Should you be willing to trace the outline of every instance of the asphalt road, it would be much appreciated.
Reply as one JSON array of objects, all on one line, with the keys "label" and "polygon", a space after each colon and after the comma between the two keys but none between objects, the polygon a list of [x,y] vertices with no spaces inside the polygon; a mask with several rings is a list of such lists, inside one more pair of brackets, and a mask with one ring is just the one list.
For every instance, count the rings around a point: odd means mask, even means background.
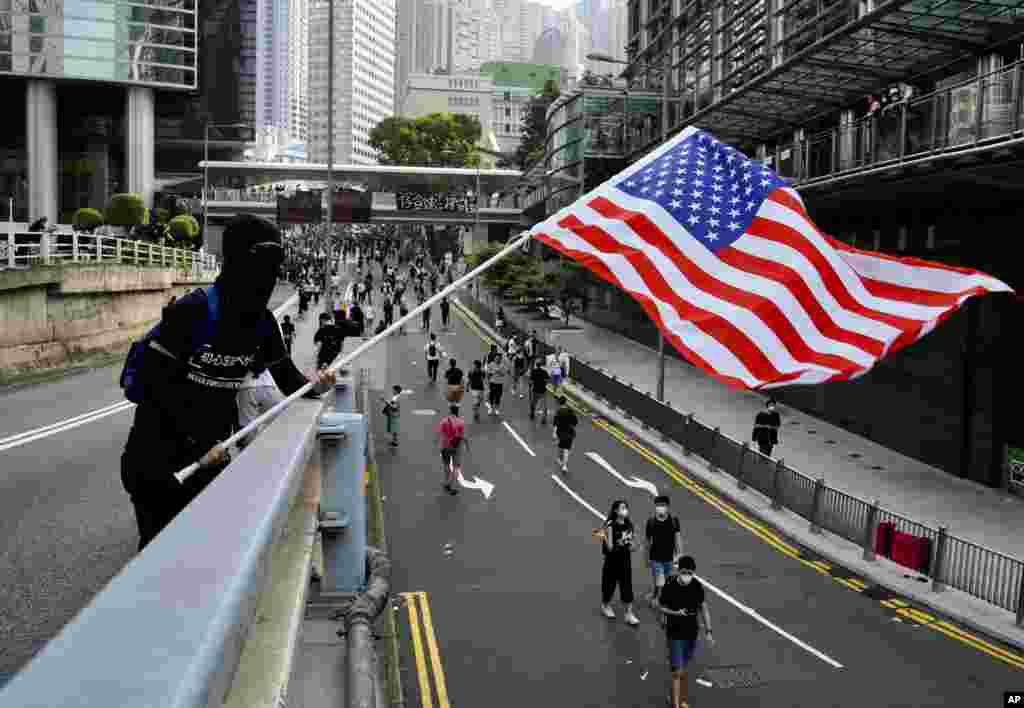
[{"label": "asphalt road", "polygon": [[[877,588],[845,585],[805,560],[792,558],[735,520],[732,509],[720,510],[676,482],[644,456],[583,415],[567,475],[558,473],[550,428],[528,419],[526,399],[506,397],[501,416],[474,423],[465,404],[470,450],[464,463],[466,476],[478,475],[497,486],[489,501],[478,490],[464,489],[456,498],[444,493],[434,427],[445,409],[443,376],[435,386],[426,382],[423,333],[411,326],[406,336],[389,340],[387,382],[414,391],[403,402],[399,448],[388,447],[379,405],[372,405],[377,460],[381,471],[402,646],[403,681],[407,707],[546,706],[665,706],[669,686],[665,642],[651,609],[638,600],[639,628],[632,628],[620,619],[608,621],[599,612],[601,552],[590,533],[601,521],[551,478],[554,473],[578,496],[604,515],[614,499],[627,499],[638,528],[654,510],[650,493],[627,487],[585,455],[596,452],[624,477],[638,476],[672,497],[672,512],[682,520],[685,551],[697,558],[698,574],[751,613],[708,591],[716,647],[700,646],[692,673],[712,686],[691,683],[692,706],[788,706],[816,707],[996,705],[1005,690],[1024,685],[1024,662],[1017,668],[898,610]],[[464,370],[486,350],[480,338],[453,314],[454,333],[439,337]],[[634,590],[640,598],[650,584],[640,551],[633,561]],[[517,442],[505,422],[523,439]]]},{"label": "asphalt road", "polygon": [[[120,481],[119,459],[132,422],[131,409],[125,409],[75,428],[6,449],[11,437],[125,401],[117,382],[121,365],[97,369],[39,385],[0,390],[0,686],[17,671],[84,606],[136,553],[138,538],[133,509]],[[280,286],[271,301],[273,310],[292,293],[290,286]]]}]

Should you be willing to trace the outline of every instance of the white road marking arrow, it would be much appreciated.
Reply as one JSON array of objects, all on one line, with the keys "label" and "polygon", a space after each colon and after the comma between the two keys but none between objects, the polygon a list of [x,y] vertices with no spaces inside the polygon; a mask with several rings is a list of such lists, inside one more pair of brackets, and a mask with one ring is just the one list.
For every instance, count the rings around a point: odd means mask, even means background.
[{"label": "white road marking arrow", "polygon": [[595,452],[590,451],[585,454],[591,459],[628,487],[647,490],[653,497],[658,495],[656,486],[652,483],[634,476],[628,480],[619,473],[601,456]]},{"label": "white road marking arrow", "polygon": [[468,489],[479,489],[485,498],[488,500],[495,487],[495,485],[474,475],[474,481],[472,482],[467,481],[460,472],[458,476],[458,480],[461,486]]}]

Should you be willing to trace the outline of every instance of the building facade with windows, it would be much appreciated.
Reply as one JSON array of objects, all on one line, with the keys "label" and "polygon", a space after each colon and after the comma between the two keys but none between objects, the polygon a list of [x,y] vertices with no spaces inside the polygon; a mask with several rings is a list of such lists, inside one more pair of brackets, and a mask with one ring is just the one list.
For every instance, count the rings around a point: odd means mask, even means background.
[{"label": "building facade with windows", "polygon": [[560,89],[568,87],[569,73],[565,68],[558,66],[518,62],[499,61],[486,63],[480,69],[481,76],[489,77],[493,84],[492,112],[490,118],[490,126],[495,136],[500,152],[507,154],[514,153],[521,141],[523,122],[532,98],[542,92],[546,83],[552,80]]},{"label": "building facade with windows", "polygon": [[[395,99],[396,17],[395,0],[336,0],[334,9],[335,27],[334,92],[334,162],[342,164],[376,164],[375,151],[369,146],[369,132],[383,119],[394,115]],[[328,6],[326,0],[311,0],[309,23],[309,136],[308,157],[312,163],[325,163],[328,159],[328,84]]]},{"label": "building facade with windows", "polygon": [[[554,170],[547,192],[541,179],[530,187],[551,212],[614,174],[618,166],[641,156],[688,125],[699,126],[773,168],[799,191],[813,219],[824,232],[859,247],[979,268],[1019,288],[1024,278],[1009,250],[1018,221],[1015,207],[1024,177],[1024,79],[1024,0],[1005,0],[958,4],[862,0],[763,0],[751,3],[728,0],[630,0],[628,8],[626,87],[586,86],[561,98],[550,113],[547,167]],[[1024,434],[1013,424],[1011,339],[1021,302],[1008,294],[973,299],[950,320],[916,344],[884,360],[867,375],[853,382],[777,390],[780,399],[903,453],[979,483],[1024,490],[1008,473],[1007,451],[1024,449]],[[631,300],[596,283],[590,317],[637,339],[656,343],[657,333]]]},{"label": "building facade with windows", "polygon": [[[70,213],[82,206],[103,208],[112,191],[138,191],[150,198],[154,187],[155,104],[157,91],[181,95],[199,87],[198,10],[195,0],[120,2],[88,2],[84,0],[54,0],[29,4],[8,2],[0,12],[0,88],[13,110],[6,112],[0,144],[0,189],[14,197],[14,220],[27,221],[46,216],[50,223],[67,223]],[[8,212],[8,200],[3,200],[3,212]]]},{"label": "building facade with windows", "polygon": [[[401,114],[405,117],[414,118],[435,113],[449,113],[475,116],[480,123],[482,133],[478,145],[489,151],[499,151],[500,145],[492,129],[491,120],[495,90],[493,82],[490,78],[476,74],[441,75],[427,74],[413,74],[408,77]],[[482,158],[484,166],[493,166],[495,160],[492,155],[484,154]]]}]

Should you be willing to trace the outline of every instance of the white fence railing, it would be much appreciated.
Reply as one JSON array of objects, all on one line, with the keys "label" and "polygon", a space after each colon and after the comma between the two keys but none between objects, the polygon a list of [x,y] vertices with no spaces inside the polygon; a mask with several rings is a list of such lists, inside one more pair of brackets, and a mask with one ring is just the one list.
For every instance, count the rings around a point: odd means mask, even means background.
[{"label": "white fence railing", "polygon": [[0,234],[0,269],[22,269],[40,265],[52,265],[65,262],[99,262],[164,267],[193,273],[216,272],[220,267],[216,255],[158,245],[154,243],[78,232],[9,232]]}]

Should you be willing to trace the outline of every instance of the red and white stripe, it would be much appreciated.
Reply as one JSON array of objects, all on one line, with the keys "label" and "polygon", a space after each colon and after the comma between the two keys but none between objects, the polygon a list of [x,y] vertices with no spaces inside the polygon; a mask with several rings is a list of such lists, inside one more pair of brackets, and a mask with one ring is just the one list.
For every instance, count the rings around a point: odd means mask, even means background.
[{"label": "red and white stripe", "polygon": [[[534,237],[579,262],[635,298],[673,344],[691,363],[730,385],[753,389],[792,384],[811,384],[850,379],[864,374],[883,356],[922,338],[972,295],[1011,290],[1006,284],[983,273],[915,259],[899,258],[855,249],[821,233],[810,220],[797,193],[785,187],[770,194],[745,234],[716,255],[695,241],[669,213],[654,202],[633,198],[606,183],[532,229]],[[626,171],[635,173],[649,160],[643,160]]]}]

